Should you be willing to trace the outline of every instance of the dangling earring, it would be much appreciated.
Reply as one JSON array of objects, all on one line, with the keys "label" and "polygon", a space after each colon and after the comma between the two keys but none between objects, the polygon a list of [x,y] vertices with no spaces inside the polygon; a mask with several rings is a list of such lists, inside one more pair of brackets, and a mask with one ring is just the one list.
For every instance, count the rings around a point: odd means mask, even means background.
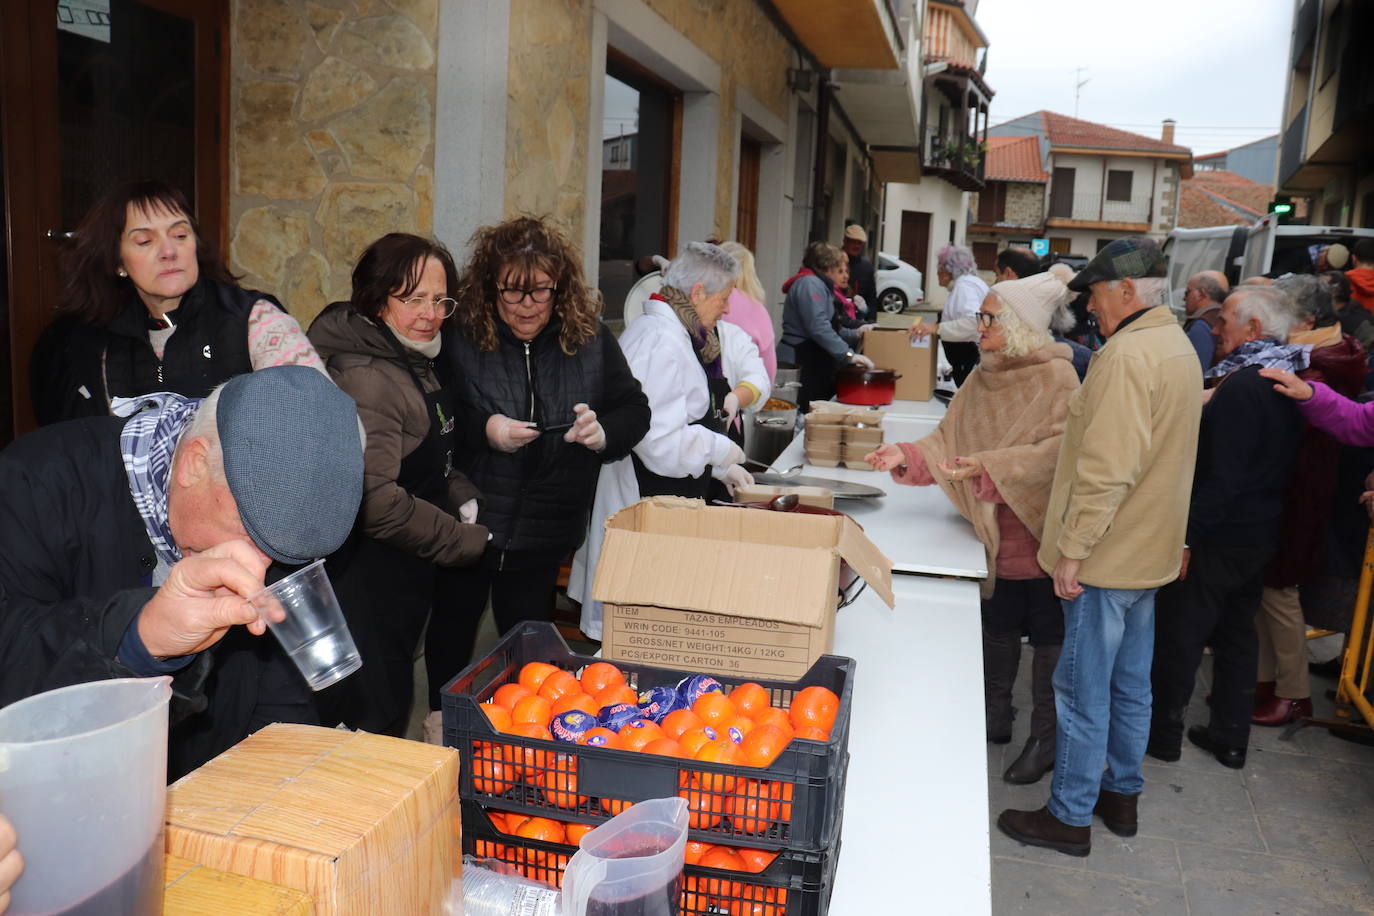
[{"label": "dangling earring", "polygon": [[117,269],[117,276],[121,278],[128,278],[128,273],[122,266]]}]

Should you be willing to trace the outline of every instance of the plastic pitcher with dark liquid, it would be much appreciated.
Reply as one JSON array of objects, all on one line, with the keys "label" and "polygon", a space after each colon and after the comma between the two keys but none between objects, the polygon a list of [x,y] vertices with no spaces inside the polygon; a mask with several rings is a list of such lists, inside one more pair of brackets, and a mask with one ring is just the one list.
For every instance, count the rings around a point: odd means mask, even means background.
[{"label": "plastic pitcher with dark liquid", "polygon": [[0,709],[0,811],[13,823],[26,868],[15,885],[7,916],[155,916],[162,913],[167,736],[171,678],[100,680],[35,695]]},{"label": "plastic pitcher with dark liquid", "polygon": [[689,819],[687,802],[679,797],[641,801],[584,836],[578,850],[565,869],[562,891],[562,916],[678,916],[682,890],[682,874]]}]

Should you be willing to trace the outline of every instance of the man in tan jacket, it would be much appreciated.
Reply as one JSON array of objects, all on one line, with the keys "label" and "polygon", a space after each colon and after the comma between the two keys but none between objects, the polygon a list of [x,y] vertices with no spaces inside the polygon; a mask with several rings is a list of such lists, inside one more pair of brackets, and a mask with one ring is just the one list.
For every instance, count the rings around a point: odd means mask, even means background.
[{"label": "man in tan jacket", "polygon": [[1058,718],[1055,774],[1048,804],[1037,811],[1003,810],[997,821],[1000,830],[1017,841],[1083,857],[1091,851],[1091,816],[1097,812],[1111,832],[1128,837],[1137,831],[1136,803],[1143,786],[1141,771],[1150,719],[1155,590],[1179,576],[1201,411],[1202,378],[1197,355],[1163,300],[1162,257],[1153,240],[1135,236],[1110,242],[1070,283],[1070,289],[1091,289],[1090,307],[1108,343],[1095,354],[1082,387],[1071,397],[1069,421],[1059,456],[1038,561],[1052,576],[1065,613],[1065,640],[1054,678]]}]

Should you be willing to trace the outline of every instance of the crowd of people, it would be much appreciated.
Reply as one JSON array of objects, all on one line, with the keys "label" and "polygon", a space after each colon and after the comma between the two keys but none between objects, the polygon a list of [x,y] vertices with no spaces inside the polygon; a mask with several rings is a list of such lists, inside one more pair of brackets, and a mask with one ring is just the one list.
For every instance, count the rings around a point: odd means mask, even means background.
[{"label": "crowd of people", "polygon": [[[1345,272],[1346,250],[1314,252],[1313,272],[1251,279],[1233,289],[1220,271],[1202,271],[1186,281],[1182,325],[1166,305],[1165,261],[1153,240],[1129,237],[1110,243],[1076,275],[1013,248],[1003,252],[990,289],[972,274],[966,249],[942,249],[940,281],[952,289],[938,330],[961,384],[936,432],[916,442],[886,444],[868,457],[901,484],[939,484],[985,543],[993,575],[984,583],[982,609],[987,741],[1007,744],[1013,733],[1011,695],[1024,637],[1033,645],[1030,726],[1024,747],[1002,778],[1025,785],[1054,772],[1047,806],[1034,811],[1003,810],[997,826],[1017,841],[1080,856],[1090,854],[1093,816],[1121,837],[1137,832],[1143,758],[1178,761],[1184,738],[1230,768],[1244,767],[1252,726],[1281,726],[1313,715],[1305,635],[1309,621],[1348,630],[1365,524],[1360,503],[1374,511],[1374,435],[1374,406],[1353,400],[1368,388],[1370,313],[1351,290],[1374,289],[1374,238],[1356,243]],[[1213,662],[1207,722],[1186,723],[1201,658],[1210,646]],[[1097,350],[1061,336],[1080,321],[1069,311],[1076,297],[1085,297]],[[958,349],[973,329],[975,354]]]},{"label": "crowd of people", "polygon": [[[523,216],[477,230],[461,266],[440,242],[408,233],[385,233],[358,255],[349,298],[329,305],[304,330],[271,294],[241,288],[203,236],[183,195],[166,183],[144,180],[113,190],[83,219],[64,261],[65,301],[33,354],[33,394],[41,428],[0,451],[0,704],[86,679],[170,674],[174,685],[169,776],[186,773],[270,721],[311,722],[402,735],[412,714],[414,658],[422,643],[428,678],[426,737],[441,739],[440,691],[468,662],[487,602],[499,631],[551,615],[562,570],[588,636],[599,639],[602,615],[590,592],[605,518],[646,495],[722,498],[750,482],[740,421],[767,401],[779,366],[800,372],[800,406],[833,396],[836,371],[873,363],[859,351],[877,299],[862,226],[849,226],[840,245],[814,241],[787,282],[777,341],[751,251],[736,242],[687,242],[653,279],[647,301],[618,339],[601,320],[602,299],[583,275],[581,253],[548,221]],[[1188,280],[1182,326],[1164,302],[1163,258],[1152,240],[1114,241],[1077,274],[1013,248],[1002,253],[990,288],[962,246],[939,251],[939,282],[949,290],[938,331],[959,389],[935,433],[918,442],[887,444],[868,457],[902,484],[940,486],[986,544],[992,572],[982,591],[987,737],[996,744],[1013,739],[1012,692],[1025,635],[1033,645],[1030,731],[1005,780],[1032,784],[1054,771],[1049,803],[1037,812],[1003,811],[998,826],[1021,841],[1087,855],[1094,812],[1116,833],[1134,833],[1143,755],[1178,759],[1197,667],[1206,645],[1215,655],[1210,721],[1187,728],[1187,738],[1229,766],[1243,766],[1251,724],[1278,725],[1312,713],[1302,634],[1311,591],[1350,566],[1335,530],[1348,522],[1350,446],[1374,446],[1374,409],[1348,400],[1365,389],[1374,330],[1374,241],[1351,250],[1352,267],[1229,289],[1224,275],[1206,272]],[[339,684],[313,695],[242,599],[315,558],[324,558],[364,666]],[[1096,353],[1072,334],[1082,299],[1096,324]]]}]

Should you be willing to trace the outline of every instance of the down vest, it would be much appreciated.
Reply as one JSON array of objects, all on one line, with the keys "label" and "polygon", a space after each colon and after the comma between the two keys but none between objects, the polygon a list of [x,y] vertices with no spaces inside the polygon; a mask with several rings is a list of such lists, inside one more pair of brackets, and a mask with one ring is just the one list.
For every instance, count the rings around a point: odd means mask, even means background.
[{"label": "down vest", "polygon": [[[445,332],[442,359],[457,395],[466,444],[459,458],[460,466],[487,498],[480,519],[493,534],[492,547],[504,551],[572,553],[583,540],[600,465],[624,458],[650,428],[649,404],[609,329],[601,327],[597,337],[570,356],[562,352],[558,339],[561,323],[556,317],[533,341],[521,342],[499,321],[498,348],[487,353],[459,331]],[[563,440],[563,432],[550,432],[510,455],[490,448],[485,437],[485,422],[495,413],[552,427],[572,423],[577,403],[586,403],[595,411],[606,433],[606,446],[600,454]]]}]

